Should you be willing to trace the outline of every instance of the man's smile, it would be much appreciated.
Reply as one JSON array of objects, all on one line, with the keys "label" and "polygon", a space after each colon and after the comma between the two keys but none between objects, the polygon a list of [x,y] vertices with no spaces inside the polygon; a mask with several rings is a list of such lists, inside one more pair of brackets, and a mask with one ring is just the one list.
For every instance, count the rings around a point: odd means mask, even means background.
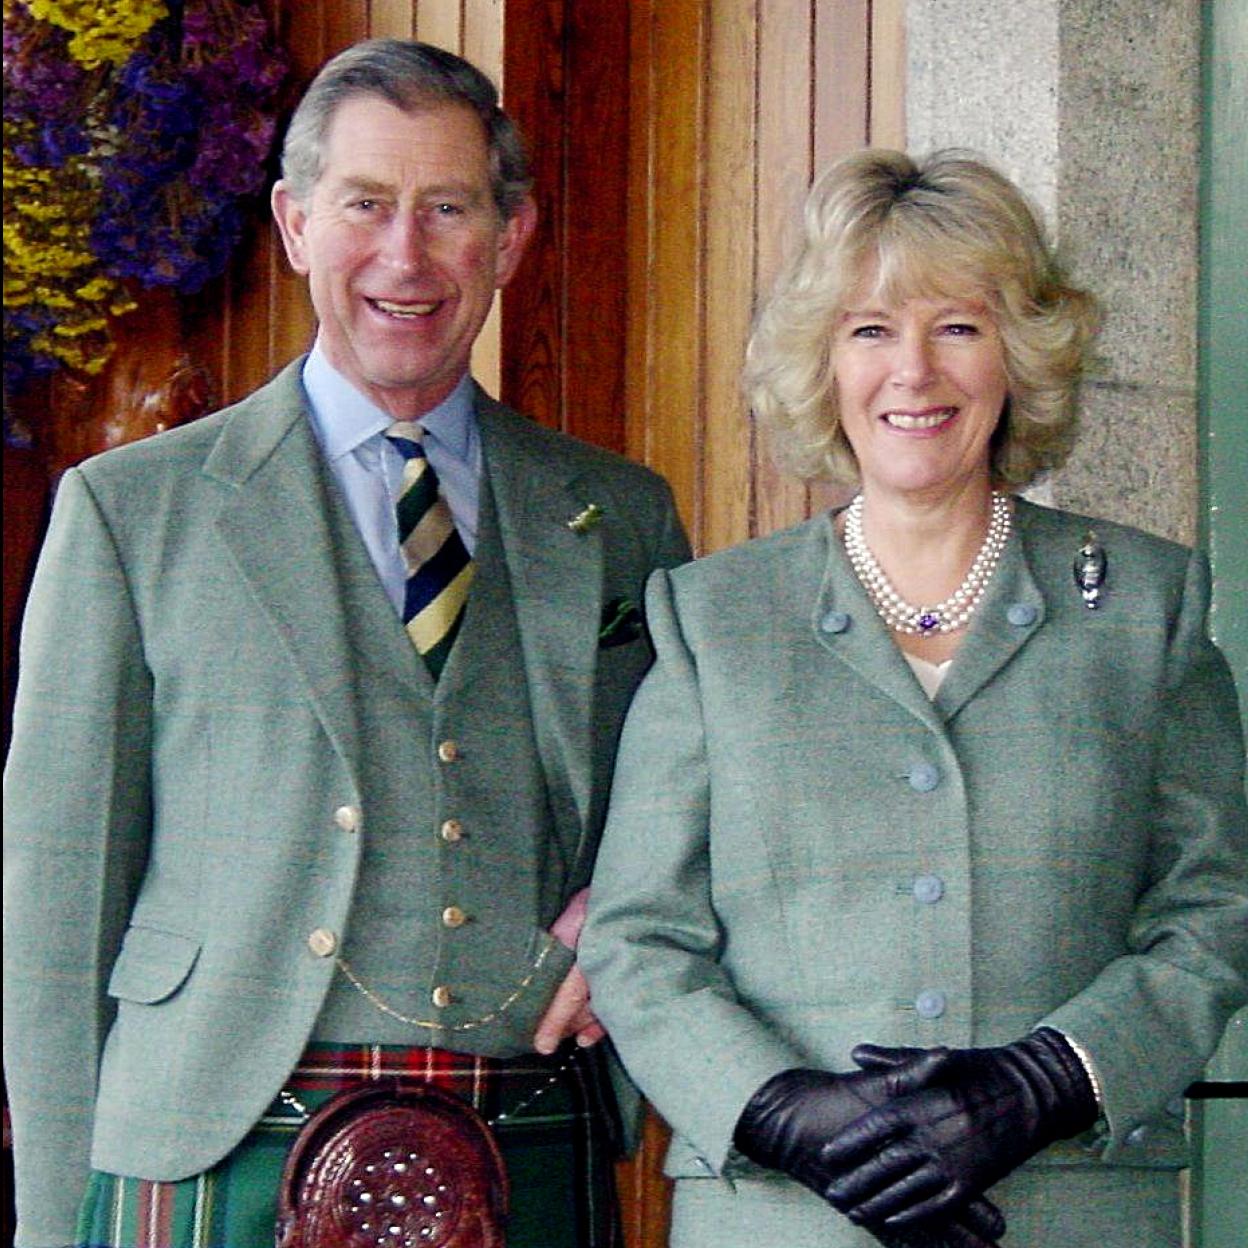
[{"label": "man's smile", "polygon": [[401,302],[384,299],[366,297],[366,301],[372,307],[389,315],[405,319],[417,318],[430,315],[443,305],[441,301]]}]

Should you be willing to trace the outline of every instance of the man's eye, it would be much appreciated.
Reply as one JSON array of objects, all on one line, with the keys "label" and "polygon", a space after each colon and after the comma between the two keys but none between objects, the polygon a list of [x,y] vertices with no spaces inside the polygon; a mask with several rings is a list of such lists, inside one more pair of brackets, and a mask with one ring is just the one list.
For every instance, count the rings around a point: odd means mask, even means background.
[{"label": "man's eye", "polygon": [[377,201],[366,198],[353,201],[353,208],[359,211],[365,212],[369,212],[375,209],[378,205]]},{"label": "man's eye", "polygon": [[441,202],[435,205],[435,213],[440,216],[458,216],[463,214],[464,209],[460,204],[447,201],[448,202]]}]

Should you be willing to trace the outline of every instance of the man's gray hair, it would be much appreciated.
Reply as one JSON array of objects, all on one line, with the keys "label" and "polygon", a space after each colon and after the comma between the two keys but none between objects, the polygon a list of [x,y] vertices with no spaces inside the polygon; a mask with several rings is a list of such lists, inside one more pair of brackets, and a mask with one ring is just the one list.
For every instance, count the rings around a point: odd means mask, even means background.
[{"label": "man's gray hair", "polygon": [[306,203],[321,174],[324,143],[337,109],[347,100],[365,95],[380,98],[409,113],[447,103],[471,108],[481,120],[487,144],[493,198],[502,220],[510,219],[528,192],[532,181],[524,143],[514,123],[499,106],[497,89],[486,75],[459,56],[429,44],[399,39],[373,39],[354,44],[327,62],[310,85],[292,117],[285,138],[282,155],[282,175],[296,201]]}]

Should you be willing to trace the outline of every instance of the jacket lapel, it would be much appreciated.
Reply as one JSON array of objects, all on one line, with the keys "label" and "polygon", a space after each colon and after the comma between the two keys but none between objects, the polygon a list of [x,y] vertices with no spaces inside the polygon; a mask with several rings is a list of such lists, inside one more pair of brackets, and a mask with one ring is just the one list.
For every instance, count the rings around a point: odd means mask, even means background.
[{"label": "jacket lapel", "polygon": [[494,495],[503,550],[511,581],[539,753],[546,774],[555,813],[560,822],[575,818],[578,837],[588,825],[592,795],[591,718],[604,581],[603,525],[579,533],[568,527],[568,521],[593,500],[583,477],[568,474],[546,454],[545,443],[533,438],[529,422],[477,391],[485,469]]},{"label": "jacket lapel", "polygon": [[1043,625],[1046,613],[1045,600],[1033,576],[1028,557],[1028,504],[1015,500],[1015,531],[1002,554],[997,568],[935,701],[935,706],[946,721],[952,719],[1013,657]]},{"label": "jacket lapel", "polygon": [[1029,567],[1026,553],[1028,505],[1019,503],[1016,512],[1016,532],[1002,554],[1001,561],[934,702],[928,699],[852,570],[842,544],[833,531],[830,516],[821,536],[827,553],[823,578],[814,608],[813,625],[821,644],[868,682],[901,705],[929,727],[939,730],[1002,669],[1043,625],[1046,605]]},{"label": "jacket lapel", "polygon": [[400,628],[370,627],[368,614],[388,604],[358,539],[352,544],[353,525],[332,489],[306,413],[300,375],[301,361],[297,361],[238,408],[205,464],[205,473],[231,488],[215,523],[259,607],[272,622],[333,745],[358,779],[359,734],[354,695],[359,657],[351,643],[351,627],[401,639],[409,652],[400,656],[399,670],[410,671],[412,650]]},{"label": "jacket lapel", "polygon": [[924,693],[856,577],[834,528],[831,514],[816,529],[822,553],[822,579],[815,599],[812,623],[816,636],[824,648],[884,695],[894,700],[927,726],[943,733],[943,724],[932,704]]}]

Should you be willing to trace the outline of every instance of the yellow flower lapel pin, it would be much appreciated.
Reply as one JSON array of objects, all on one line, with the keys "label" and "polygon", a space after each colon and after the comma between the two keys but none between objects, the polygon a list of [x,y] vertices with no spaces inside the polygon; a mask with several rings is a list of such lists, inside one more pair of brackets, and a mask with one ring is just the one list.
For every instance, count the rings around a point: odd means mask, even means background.
[{"label": "yellow flower lapel pin", "polygon": [[578,534],[585,535],[600,524],[605,514],[602,508],[595,503],[590,503],[566,522],[569,529]]}]

